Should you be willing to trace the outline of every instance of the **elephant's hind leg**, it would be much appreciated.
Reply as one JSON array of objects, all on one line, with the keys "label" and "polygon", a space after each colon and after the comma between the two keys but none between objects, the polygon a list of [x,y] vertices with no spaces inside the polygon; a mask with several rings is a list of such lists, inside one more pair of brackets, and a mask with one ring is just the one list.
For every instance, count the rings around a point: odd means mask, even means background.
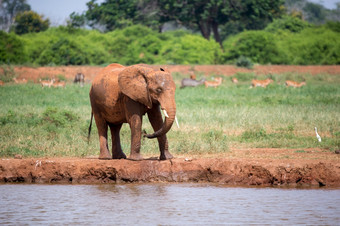
[{"label": "elephant's hind leg", "polygon": [[123,152],[121,147],[120,138],[120,130],[122,126],[122,124],[116,125],[111,124],[108,126],[110,126],[112,141],[112,159],[126,159],[126,155]]},{"label": "elephant's hind leg", "polygon": [[107,135],[108,126],[106,122],[106,121],[95,115],[95,120],[98,131],[99,136],[100,148],[100,152],[99,159],[103,159],[104,160],[108,159],[112,159],[111,155],[109,152],[108,146]]}]

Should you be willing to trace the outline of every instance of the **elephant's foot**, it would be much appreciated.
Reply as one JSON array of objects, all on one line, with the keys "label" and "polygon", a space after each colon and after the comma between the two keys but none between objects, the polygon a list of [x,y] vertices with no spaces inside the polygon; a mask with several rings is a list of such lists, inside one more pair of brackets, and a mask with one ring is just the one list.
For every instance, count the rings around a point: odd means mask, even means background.
[{"label": "elephant's foot", "polygon": [[169,153],[171,152],[166,151],[165,153],[160,155],[160,160],[166,160],[173,159],[173,156]]},{"label": "elephant's foot", "polygon": [[143,158],[141,154],[137,153],[133,154],[130,154],[129,158],[130,160],[139,161],[143,160]]},{"label": "elephant's foot", "polygon": [[109,154],[100,154],[99,157],[100,160],[108,160],[112,159],[112,156]]},{"label": "elephant's foot", "polygon": [[112,158],[113,159],[126,159],[126,155],[122,152],[118,153],[113,153]]}]

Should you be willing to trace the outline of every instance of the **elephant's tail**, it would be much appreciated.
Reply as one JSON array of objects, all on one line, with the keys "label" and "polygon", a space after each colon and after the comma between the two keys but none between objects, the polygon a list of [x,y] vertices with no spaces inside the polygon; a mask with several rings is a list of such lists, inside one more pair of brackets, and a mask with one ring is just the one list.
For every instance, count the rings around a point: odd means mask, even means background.
[{"label": "elephant's tail", "polygon": [[93,113],[91,110],[91,118],[89,127],[88,132],[88,143],[89,145],[91,130],[93,117]]}]

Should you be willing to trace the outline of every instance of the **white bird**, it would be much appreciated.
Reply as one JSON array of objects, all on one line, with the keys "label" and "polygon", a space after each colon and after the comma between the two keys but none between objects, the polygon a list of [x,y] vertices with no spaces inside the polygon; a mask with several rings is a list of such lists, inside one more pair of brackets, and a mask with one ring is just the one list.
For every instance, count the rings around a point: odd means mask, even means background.
[{"label": "white bird", "polygon": [[321,142],[321,138],[317,131],[317,127],[315,127],[315,130],[316,136],[319,142]]}]

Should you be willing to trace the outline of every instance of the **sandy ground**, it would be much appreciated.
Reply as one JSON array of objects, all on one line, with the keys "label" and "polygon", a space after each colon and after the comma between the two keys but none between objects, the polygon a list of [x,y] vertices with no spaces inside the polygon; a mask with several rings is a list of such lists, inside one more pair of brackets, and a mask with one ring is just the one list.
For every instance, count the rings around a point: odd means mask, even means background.
[{"label": "sandy ground", "polygon": [[[20,182],[29,183],[119,183],[142,182],[208,182],[239,186],[248,185],[279,186],[291,186],[295,187],[306,186],[317,186],[340,187],[340,155],[327,150],[313,149],[306,150],[284,149],[233,149],[224,155],[188,156],[177,156],[173,160],[158,161],[156,157],[141,161],[121,160],[99,160],[95,157],[79,158],[52,158],[8,159],[4,158],[0,159],[0,183]],[[252,70],[225,65],[206,65],[190,66],[168,65],[167,68],[172,72],[179,72],[188,75],[192,72],[208,75],[215,74],[227,76],[231,76],[238,72],[253,72],[259,74],[278,74],[292,72],[315,74],[325,73],[329,74],[340,75],[340,66],[255,66]],[[41,67],[37,68],[23,67],[14,67],[19,79],[25,79],[29,81],[38,82],[39,78],[54,77],[64,75],[70,83],[76,74],[80,72],[85,74],[86,81],[90,82],[102,67],[94,66],[64,66],[60,67]]]}]

